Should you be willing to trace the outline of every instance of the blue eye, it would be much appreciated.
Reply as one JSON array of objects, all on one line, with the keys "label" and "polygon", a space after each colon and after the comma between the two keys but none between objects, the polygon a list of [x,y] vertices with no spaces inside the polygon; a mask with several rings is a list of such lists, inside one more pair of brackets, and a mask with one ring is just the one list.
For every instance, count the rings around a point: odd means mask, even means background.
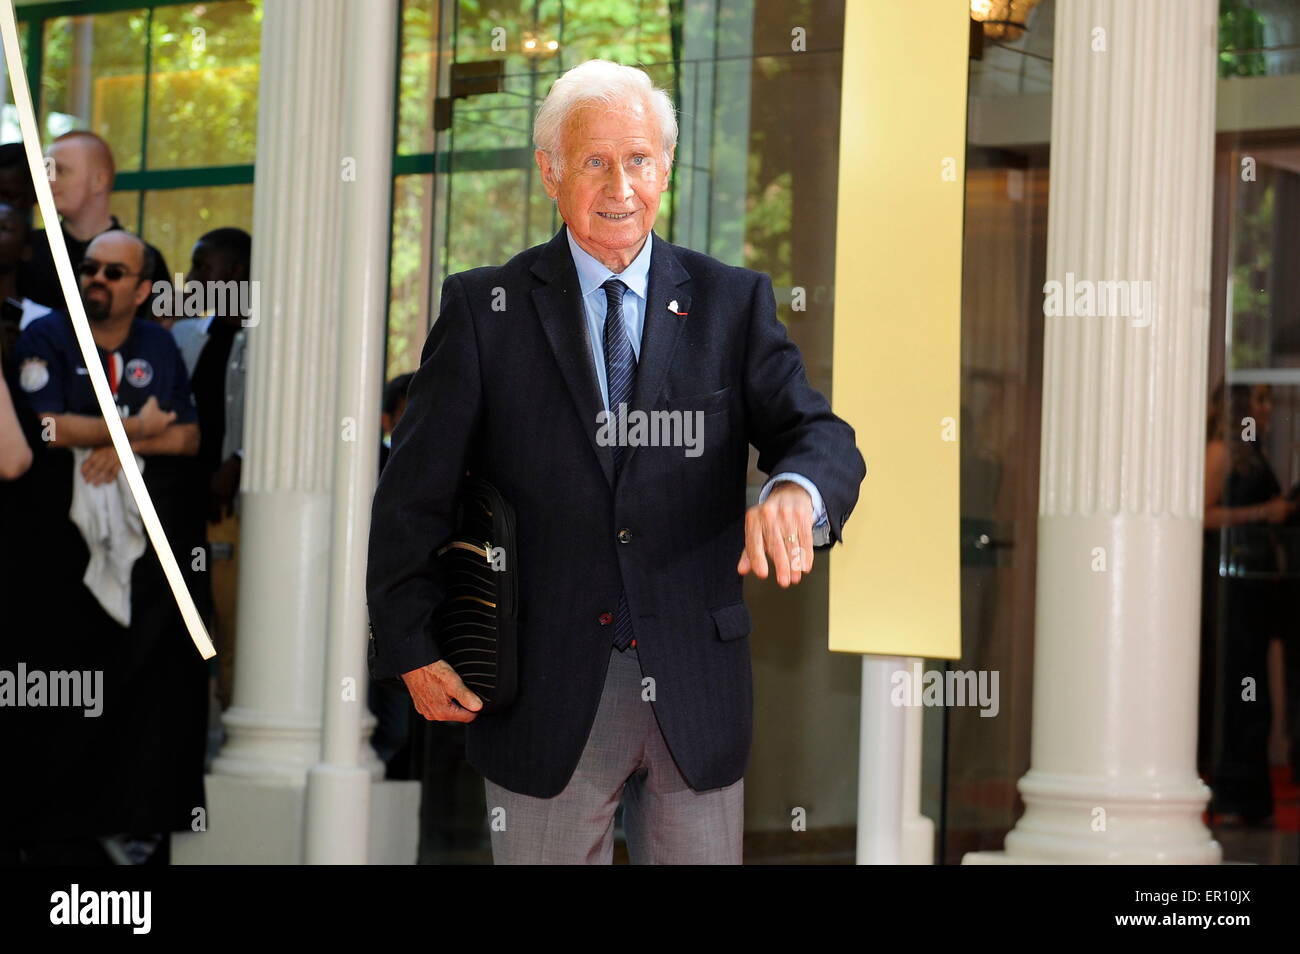
[{"label": "blue eye", "polygon": [[646,157],[641,155],[634,156],[634,162],[638,165],[643,164]]}]

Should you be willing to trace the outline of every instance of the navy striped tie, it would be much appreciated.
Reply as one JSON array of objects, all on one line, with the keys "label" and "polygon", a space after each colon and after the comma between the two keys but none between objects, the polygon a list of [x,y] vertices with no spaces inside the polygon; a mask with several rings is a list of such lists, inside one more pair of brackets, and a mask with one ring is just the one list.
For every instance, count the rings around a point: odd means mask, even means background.
[{"label": "navy striped tie", "polygon": [[[622,308],[623,293],[627,286],[618,278],[611,278],[602,285],[607,297],[607,309],[604,327],[604,349],[610,413],[616,415],[624,412],[631,399],[636,369],[636,360],[627,331]],[[622,652],[632,643],[633,635],[630,613],[624,593],[620,593],[618,608],[614,620],[615,628],[614,645]],[[616,440],[612,449],[616,483],[621,469],[625,449]]]}]

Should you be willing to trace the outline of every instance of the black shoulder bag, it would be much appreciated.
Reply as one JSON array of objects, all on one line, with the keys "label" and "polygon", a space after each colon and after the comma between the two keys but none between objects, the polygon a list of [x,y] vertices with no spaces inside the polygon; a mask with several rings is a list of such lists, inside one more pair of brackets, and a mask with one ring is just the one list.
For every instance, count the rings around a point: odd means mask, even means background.
[{"label": "black shoulder bag", "polygon": [[[455,528],[451,537],[434,555],[445,587],[445,597],[434,613],[435,639],[442,659],[452,666],[465,684],[484,702],[480,713],[498,712],[513,703],[517,688],[517,583],[514,511],[501,493],[487,479],[467,475],[457,499]],[[370,639],[370,656],[375,654],[373,634]]]}]

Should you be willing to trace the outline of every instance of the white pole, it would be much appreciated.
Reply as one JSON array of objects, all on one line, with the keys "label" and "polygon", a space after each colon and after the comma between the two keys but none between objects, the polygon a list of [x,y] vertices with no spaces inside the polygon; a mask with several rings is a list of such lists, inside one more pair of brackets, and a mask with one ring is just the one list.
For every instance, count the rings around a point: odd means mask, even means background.
[{"label": "white pole", "polygon": [[907,669],[907,661],[899,657],[865,655],[862,660],[861,715],[860,730],[857,853],[857,863],[864,865],[893,865],[902,863],[904,772],[907,708],[890,703],[891,681],[895,673]]},{"label": "white pole", "polygon": [[[904,707],[905,733],[903,764],[903,799],[902,863],[910,865],[930,865],[934,863],[934,822],[921,813],[921,794],[924,718],[925,710],[923,706],[909,705]],[[924,661],[914,657],[905,661],[910,672],[924,671]]]},{"label": "white pole", "polygon": [[396,0],[349,0],[345,86],[344,163],[353,159],[353,177],[343,167],[343,249],[340,304],[342,317],[336,374],[338,410],[345,436],[335,445],[328,626],[324,682],[322,759],[308,774],[305,861],[311,864],[363,864],[367,861],[370,771],[360,763],[361,727],[368,687],[366,658],[367,620],[364,586],[371,503],[376,483],[382,389],[390,207]]}]

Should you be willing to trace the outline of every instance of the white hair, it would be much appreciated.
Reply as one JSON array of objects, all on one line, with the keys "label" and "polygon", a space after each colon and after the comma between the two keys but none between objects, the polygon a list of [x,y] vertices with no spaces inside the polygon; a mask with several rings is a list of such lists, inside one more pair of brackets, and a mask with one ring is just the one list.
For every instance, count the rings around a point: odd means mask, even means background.
[{"label": "white hair", "polygon": [[678,127],[674,106],[667,92],[654,86],[649,76],[641,69],[594,58],[570,69],[556,80],[538,110],[534,122],[534,146],[547,155],[558,176],[563,176],[562,130],[570,115],[579,108],[597,104],[616,107],[642,103],[648,106],[658,123],[662,148],[662,159],[666,167],[670,165],[672,153],[677,141]]}]

